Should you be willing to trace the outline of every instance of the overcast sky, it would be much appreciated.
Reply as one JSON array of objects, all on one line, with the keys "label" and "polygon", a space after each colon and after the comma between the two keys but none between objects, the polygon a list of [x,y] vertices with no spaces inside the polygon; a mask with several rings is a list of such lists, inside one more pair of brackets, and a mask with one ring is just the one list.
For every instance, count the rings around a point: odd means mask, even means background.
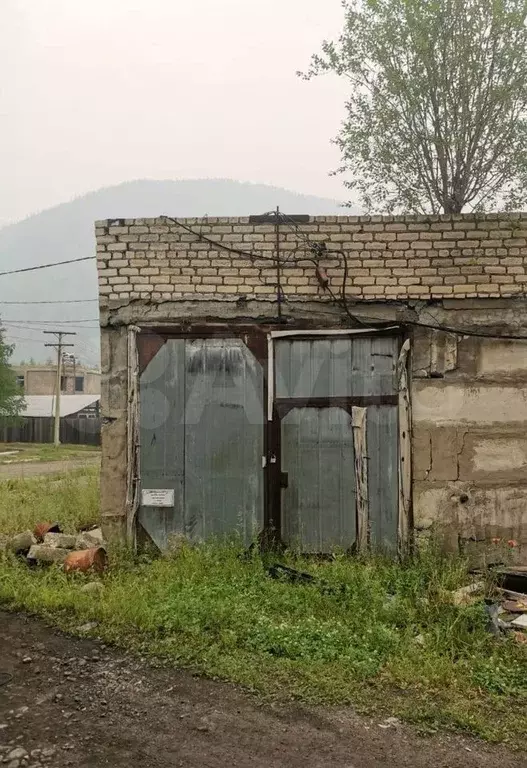
[{"label": "overcast sky", "polygon": [[322,196],[345,198],[342,180],[327,174],[338,165],[338,151],[329,141],[336,134],[344,113],[345,85],[331,75],[306,84],[295,76],[296,69],[304,68],[324,37],[335,37],[341,28],[343,15],[339,0],[104,0],[0,0],[0,226],[94,189],[136,178],[187,178],[220,177],[268,183]]}]

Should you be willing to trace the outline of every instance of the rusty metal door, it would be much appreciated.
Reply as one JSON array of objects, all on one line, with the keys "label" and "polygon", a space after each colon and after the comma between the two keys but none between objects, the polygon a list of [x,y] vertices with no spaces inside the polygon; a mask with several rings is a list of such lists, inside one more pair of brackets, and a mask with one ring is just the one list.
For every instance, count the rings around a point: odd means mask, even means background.
[{"label": "rusty metal door", "polygon": [[165,549],[172,534],[181,534],[192,540],[237,535],[248,545],[263,527],[263,485],[262,456],[264,451],[263,406],[263,368],[241,338],[167,338],[148,363],[140,376],[140,466],[141,504],[138,517],[140,523],[158,547]]},{"label": "rusty metal door", "polygon": [[398,527],[398,406],[396,371],[399,340],[390,336],[359,336],[333,335],[310,337],[277,333],[274,342],[274,401],[276,448],[279,471],[276,476],[282,488],[277,497],[280,508],[275,516],[280,520],[281,537],[284,543],[305,552],[328,552],[354,549],[365,545],[391,552],[397,547]]}]

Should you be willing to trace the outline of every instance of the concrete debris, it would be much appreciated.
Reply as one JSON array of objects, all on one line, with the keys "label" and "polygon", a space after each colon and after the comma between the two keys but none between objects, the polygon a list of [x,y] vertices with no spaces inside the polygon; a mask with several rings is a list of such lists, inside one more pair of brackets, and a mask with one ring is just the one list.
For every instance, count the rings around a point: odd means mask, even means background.
[{"label": "concrete debris", "polygon": [[27,530],[12,537],[7,543],[6,548],[15,553],[16,554],[26,554],[37,541],[35,537],[31,531]]},{"label": "concrete debris", "polygon": [[63,548],[46,546],[42,544],[40,545],[33,545],[29,551],[27,557],[29,563],[63,563],[71,551]]},{"label": "concrete debris", "polygon": [[80,591],[83,593],[95,596],[99,596],[104,590],[104,585],[100,582],[95,581],[93,582],[89,582],[81,587]]},{"label": "concrete debris", "polygon": [[81,633],[87,633],[97,628],[98,624],[98,622],[92,621],[93,622],[88,622],[84,624],[77,626],[76,630]]},{"label": "concrete debris", "polygon": [[388,717],[384,722],[379,724],[379,727],[383,729],[396,728],[400,725],[400,721],[398,718],[394,717]]},{"label": "concrete debris", "polygon": [[67,534],[50,532],[44,536],[44,545],[51,547],[69,549],[75,549],[77,536]]},{"label": "concrete debris", "polygon": [[527,629],[527,614],[523,614],[521,615],[509,623],[515,628]]},{"label": "concrete debris", "polygon": [[[27,530],[6,538],[0,542],[0,546],[20,556],[26,556],[27,565],[65,563],[65,571],[79,571],[84,572],[92,569],[102,574],[107,565],[107,557],[101,528],[96,528],[76,534],[66,534],[62,533],[58,522],[45,521],[37,524],[33,532]],[[90,586],[85,592],[99,593],[102,585]]]},{"label": "concrete debris", "polygon": [[476,600],[478,593],[483,592],[485,585],[483,581],[478,581],[463,587],[452,593],[452,599],[455,605],[467,605]]},{"label": "concrete debris", "polygon": [[10,751],[7,756],[7,760],[21,760],[29,756],[27,752],[23,747],[18,747]]},{"label": "concrete debris", "polygon": [[103,545],[104,541],[101,529],[100,528],[80,533],[76,538],[74,547],[78,550],[88,549]]}]

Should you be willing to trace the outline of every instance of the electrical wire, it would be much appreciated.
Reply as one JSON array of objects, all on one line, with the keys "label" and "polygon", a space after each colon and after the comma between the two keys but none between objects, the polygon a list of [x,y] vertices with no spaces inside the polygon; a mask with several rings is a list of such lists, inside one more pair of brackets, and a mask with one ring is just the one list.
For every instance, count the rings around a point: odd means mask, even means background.
[{"label": "electrical wire", "polygon": [[68,320],[61,319],[43,320],[10,319],[6,319],[1,316],[1,322],[6,324],[13,323],[30,323],[35,324],[37,323],[41,325],[56,324],[85,323],[92,322],[99,323],[99,318],[76,319]]},{"label": "electrical wire", "polygon": [[[446,332],[461,336],[509,340],[527,340],[527,335],[511,334],[500,334],[493,332],[462,329],[440,324],[438,325],[424,323],[412,320],[405,320],[400,322],[401,325],[424,328]],[[262,254],[257,254],[230,247],[219,241],[214,240],[194,230],[175,218],[164,216],[166,220],[171,221],[199,239],[208,243],[219,249],[245,257],[251,260],[265,260],[276,263],[276,257],[268,257]],[[354,316],[350,311],[344,288],[345,311],[352,320],[360,325],[377,323],[376,327],[380,329],[394,324],[382,318],[369,318],[367,322]],[[304,238],[305,242],[312,245],[307,236],[299,232],[295,221],[281,212],[283,218],[292,222],[298,235]],[[289,263],[297,263],[305,260],[318,266],[318,260],[305,256],[289,260]],[[333,291],[329,290],[330,294],[334,301],[344,307],[344,303],[339,302]],[[326,251],[326,255],[330,258],[332,251]]]},{"label": "electrical wire", "polygon": [[[337,253],[341,255],[344,264],[343,275],[343,279],[341,289],[341,297],[340,302],[328,282],[325,288],[336,303],[341,305],[351,321],[356,325],[363,326],[364,324],[361,319],[351,313],[348,304],[346,294],[346,286],[348,274],[348,262],[347,257],[342,250],[327,251],[326,246],[322,249],[321,244],[312,242],[304,233],[300,232],[296,222],[290,217],[285,214],[279,214],[284,219],[290,222],[289,227],[294,230],[296,235],[302,238],[311,252],[318,253],[321,257],[323,252],[329,259],[333,253]],[[317,260],[308,259],[317,266],[318,266]]]},{"label": "electrical wire", "polygon": [[81,262],[90,260],[95,260],[96,256],[91,256],[87,257],[84,257],[57,262],[40,265],[13,270],[8,271],[0,272],[0,276],[3,276],[28,272],[35,271],[68,264]]},{"label": "electrical wire", "polygon": [[66,304],[89,303],[98,303],[99,299],[78,299],[76,300],[55,300],[33,301],[8,301],[0,300],[0,305],[33,305]]}]

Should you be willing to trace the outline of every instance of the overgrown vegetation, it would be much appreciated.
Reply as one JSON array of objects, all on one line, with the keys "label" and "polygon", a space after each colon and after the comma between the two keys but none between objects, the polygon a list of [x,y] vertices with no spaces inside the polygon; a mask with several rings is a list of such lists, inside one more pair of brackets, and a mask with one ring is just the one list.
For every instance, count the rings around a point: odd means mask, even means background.
[{"label": "overgrown vegetation", "polygon": [[[327,562],[287,555],[283,562],[316,575],[322,584],[297,584],[269,578],[266,567],[277,559],[245,554],[236,543],[181,548],[171,556],[156,559],[145,555],[135,558],[123,551],[111,551],[111,568],[103,578],[105,590],[95,598],[79,590],[88,577],[67,578],[58,568],[32,570],[9,555],[0,555],[0,605],[30,610],[73,632],[86,621],[99,622],[93,633],[109,641],[193,670],[239,683],[263,694],[328,704],[352,704],[363,710],[399,715],[428,729],[441,726],[461,728],[489,739],[520,745],[527,728],[527,655],[524,648],[509,640],[498,641],[487,632],[484,606],[455,607],[448,593],[468,580],[465,562],[431,552],[402,565],[376,558],[360,561],[343,556]],[[57,481],[12,481],[0,487],[0,530],[18,530],[43,517],[60,519],[67,531],[97,518],[97,476],[89,471],[73,479]]]},{"label": "overgrown vegetation", "polygon": [[82,526],[97,522],[99,517],[99,483],[98,470],[94,467],[71,472],[67,475],[57,475],[29,478],[13,478],[0,482],[0,536],[19,532],[28,529],[32,530],[37,522],[48,520],[60,522],[64,532],[73,532]]}]

